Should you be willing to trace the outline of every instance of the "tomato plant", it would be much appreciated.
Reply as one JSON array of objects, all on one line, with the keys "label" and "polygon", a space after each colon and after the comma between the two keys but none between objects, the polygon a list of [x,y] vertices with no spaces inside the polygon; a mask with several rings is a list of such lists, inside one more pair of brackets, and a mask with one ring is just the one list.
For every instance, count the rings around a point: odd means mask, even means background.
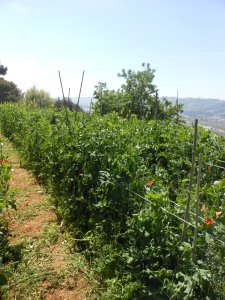
[{"label": "tomato plant", "polygon": [[[3,154],[2,148],[3,144],[1,140],[0,141],[0,286],[1,286],[7,283],[7,279],[5,274],[1,271],[2,265],[4,261],[6,253],[7,245],[7,232],[4,220],[4,215],[3,215],[6,210],[6,209],[10,207],[15,208],[15,201],[12,196],[12,195],[9,191],[9,181],[12,173],[11,170],[11,165],[9,161],[7,160]],[[0,295],[1,297],[1,293],[0,291]]]},{"label": "tomato plant", "polygon": [[[225,142],[223,138],[200,127],[198,139],[197,154],[201,153],[203,159],[202,170],[201,207],[207,208],[207,215],[202,212],[199,221],[199,231],[196,251],[194,260],[192,247],[194,227],[188,226],[187,239],[185,243],[181,243],[182,222],[185,206],[191,164],[193,128],[184,124],[177,124],[171,121],[151,121],[139,120],[132,116],[128,119],[123,119],[115,113],[103,116],[68,112],[69,124],[66,120],[65,111],[55,112],[50,109],[38,109],[17,105],[1,105],[0,119],[2,132],[11,139],[20,151],[23,162],[53,193],[58,214],[66,220],[69,227],[74,233],[75,237],[82,240],[79,245],[91,259],[104,280],[106,289],[102,296],[106,299],[118,289],[117,299],[212,299],[220,299],[224,293],[225,286],[224,265],[224,232],[225,227],[224,212],[224,171],[222,163],[225,159]],[[194,182],[192,195],[190,223],[194,225],[194,217],[196,186]],[[222,168],[215,167],[221,161]],[[194,181],[196,182],[197,171],[196,167]],[[207,219],[215,220],[207,224]],[[198,161],[196,156],[196,166]]]}]

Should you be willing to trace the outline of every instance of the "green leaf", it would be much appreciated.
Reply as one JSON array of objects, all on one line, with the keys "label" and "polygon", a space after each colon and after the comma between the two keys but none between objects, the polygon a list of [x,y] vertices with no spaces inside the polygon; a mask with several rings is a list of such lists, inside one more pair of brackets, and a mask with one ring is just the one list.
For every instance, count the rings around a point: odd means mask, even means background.
[{"label": "green leaf", "polygon": [[7,283],[7,279],[5,275],[1,274],[0,275],[0,286],[6,285]]},{"label": "green leaf", "polygon": [[127,261],[128,264],[132,263],[134,260],[134,258],[133,257],[129,257]]}]

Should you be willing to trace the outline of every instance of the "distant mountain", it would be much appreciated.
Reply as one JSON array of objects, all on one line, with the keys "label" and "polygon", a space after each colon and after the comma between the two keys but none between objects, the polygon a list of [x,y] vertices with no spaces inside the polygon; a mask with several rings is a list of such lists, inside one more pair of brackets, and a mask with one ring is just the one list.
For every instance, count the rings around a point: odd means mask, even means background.
[{"label": "distant mountain", "polygon": [[[178,101],[181,104],[183,104],[183,117],[186,122],[191,123],[195,118],[199,119],[199,123],[204,126],[212,130],[223,133],[225,136],[225,100],[216,99],[196,98],[179,98]],[[80,97],[80,106],[86,111],[90,111],[90,104],[93,97]],[[164,97],[169,100],[174,104],[176,103],[176,97]],[[77,103],[77,96],[71,99],[75,103]]]},{"label": "distant mountain", "polygon": [[[179,98],[178,101],[179,103],[183,104],[183,111],[184,109],[183,115],[184,119],[188,122],[192,122],[195,118],[199,119],[199,123],[212,130],[225,134],[225,100],[216,99],[196,98]],[[176,97],[164,97],[170,100],[174,105],[176,102]]]},{"label": "distant mountain", "polygon": [[[225,119],[225,100],[216,99],[194,98],[180,98],[178,99],[179,103],[180,103],[184,105],[183,107],[184,111],[184,116],[194,118],[204,119],[209,118],[214,118]],[[86,110],[90,109],[90,105],[92,97],[81,97],[80,100],[80,106],[85,110]],[[169,100],[174,104],[176,103],[176,97],[164,97]],[[73,103],[77,103],[77,97],[72,98]]]},{"label": "distant mountain", "polygon": [[[215,99],[195,98],[181,98],[177,101],[185,106],[183,106],[184,110],[184,115],[186,115],[190,117],[201,118],[212,118],[210,117],[217,118],[221,118],[225,119],[225,100]],[[176,98],[174,97],[164,97],[171,101],[172,101],[174,105],[176,102]]]}]

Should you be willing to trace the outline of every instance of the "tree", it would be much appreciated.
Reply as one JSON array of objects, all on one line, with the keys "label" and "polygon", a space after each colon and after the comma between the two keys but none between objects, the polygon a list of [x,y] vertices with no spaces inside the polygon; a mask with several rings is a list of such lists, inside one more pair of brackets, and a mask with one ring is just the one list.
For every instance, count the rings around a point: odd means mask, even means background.
[{"label": "tree", "polygon": [[175,119],[180,122],[181,120],[181,115],[180,115],[183,111],[183,104],[173,105],[172,102],[171,102],[165,98],[161,99],[163,100],[158,101],[159,105],[158,116],[156,111],[156,119],[163,119],[163,120],[167,119],[167,120],[171,119]]},{"label": "tree", "polygon": [[27,104],[31,104],[42,108],[51,106],[53,103],[53,101],[51,97],[50,98],[50,94],[42,89],[38,90],[36,86],[34,85],[25,92],[25,103]]},{"label": "tree", "polygon": [[126,71],[123,69],[121,74],[118,74],[118,76],[123,78],[127,81],[121,86],[122,90],[122,93],[126,95],[127,108],[131,113],[136,115],[140,117],[147,116],[147,115],[151,118],[153,117],[155,109],[154,104],[155,97],[154,96],[156,92],[156,86],[152,83],[154,78],[154,74],[155,70],[150,69],[150,64],[144,64],[143,62],[142,66],[145,70],[136,72],[131,70]]},{"label": "tree", "polygon": [[121,113],[122,109],[122,100],[123,96],[118,89],[118,91],[111,90],[110,92],[108,89],[106,83],[100,82],[95,86],[94,97],[97,100],[95,104],[93,105],[94,111],[102,115],[115,111],[119,113]]},{"label": "tree", "polygon": [[22,97],[23,96],[21,91],[16,85],[16,84],[10,81],[5,80],[2,78],[0,78],[0,103],[3,102],[18,102]]},{"label": "tree", "polygon": [[7,72],[8,68],[3,66],[4,65],[0,64],[0,75],[1,75],[5,76]]},{"label": "tree", "polygon": [[[22,97],[22,93],[20,89],[19,90],[15,83],[6,80],[2,77],[0,77],[0,103],[3,102],[18,102]],[[8,68],[3,66],[4,65],[0,64],[0,75],[1,75],[5,76],[7,72]]]},{"label": "tree", "polygon": [[108,90],[106,83],[99,82],[97,86],[95,86],[94,97],[96,101],[93,107],[95,112],[100,113],[101,115],[115,111],[125,117],[133,114],[140,118],[153,119],[162,119],[173,118],[181,112],[182,108],[181,106],[173,106],[172,103],[167,100],[160,101],[157,88],[153,83],[155,70],[151,69],[149,64],[142,63],[143,70],[137,72],[130,70],[126,71],[123,69],[121,73],[117,75],[125,79],[125,83],[116,91],[112,90]]}]

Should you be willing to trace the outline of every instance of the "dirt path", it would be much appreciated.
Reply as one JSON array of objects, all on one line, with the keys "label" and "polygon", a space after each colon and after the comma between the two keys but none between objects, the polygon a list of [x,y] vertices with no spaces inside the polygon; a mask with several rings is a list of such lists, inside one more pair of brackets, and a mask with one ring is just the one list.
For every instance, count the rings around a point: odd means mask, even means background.
[{"label": "dirt path", "polygon": [[15,193],[15,198],[17,202],[17,211],[12,210],[6,213],[9,228],[10,258],[7,266],[10,276],[9,285],[6,289],[5,294],[5,299],[44,299],[48,300],[81,299],[97,299],[93,295],[93,290],[96,283],[94,276],[88,268],[87,264],[81,254],[73,252],[74,244],[70,236],[57,221],[54,207],[51,203],[51,198],[28,171],[20,167],[19,158],[12,146],[5,138],[3,150],[12,164],[14,171],[10,184]]}]

